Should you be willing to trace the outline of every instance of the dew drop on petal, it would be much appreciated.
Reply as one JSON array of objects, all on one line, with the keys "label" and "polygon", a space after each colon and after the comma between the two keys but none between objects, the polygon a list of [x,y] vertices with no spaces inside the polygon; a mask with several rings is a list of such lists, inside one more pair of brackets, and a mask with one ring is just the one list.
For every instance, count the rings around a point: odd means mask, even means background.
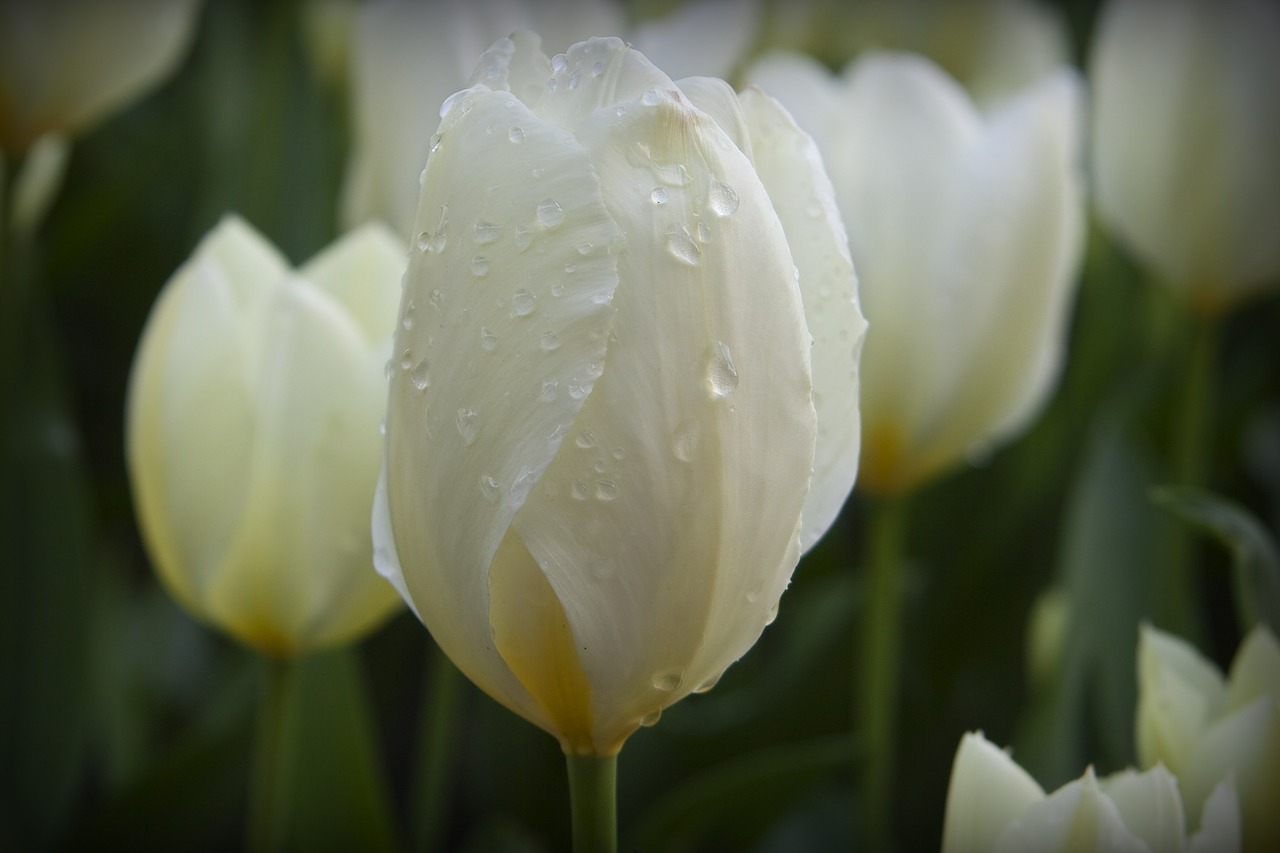
[{"label": "dew drop on petal", "polygon": [[406,347],[402,352],[399,364],[401,369],[407,371],[411,369],[413,361],[412,360],[412,351]]},{"label": "dew drop on petal", "polygon": [[555,398],[556,390],[559,383],[555,380],[544,380],[541,385],[540,398],[541,402],[552,402]]},{"label": "dew drop on petal", "polygon": [[482,474],[479,482],[481,494],[486,500],[491,502],[495,501],[499,493],[499,486],[497,481],[492,475],[486,474]]},{"label": "dew drop on petal", "polygon": [[521,470],[513,482],[509,492],[510,502],[514,505],[522,504],[536,481],[536,476],[533,470],[527,466],[522,466]]},{"label": "dew drop on petal", "polygon": [[596,446],[596,440],[594,434],[589,430],[584,429],[578,432],[574,439],[576,444],[579,448],[588,449]]},{"label": "dew drop on petal", "polygon": [[475,410],[459,407],[456,418],[456,427],[465,447],[470,445],[477,439],[478,429],[476,422],[477,414]]},{"label": "dew drop on petal", "polygon": [[766,616],[765,623],[766,626],[773,624],[778,615],[779,609],[779,602],[775,602],[770,608]]},{"label": "dew drop on petal", "polygon": [[414,367],[411,374],[411,381],[416,390],[423,391],[430,386],[429,367],[426,358],[422,358]]},{"label": "dew drop on petal", "polygon": [[601,501],[606,502],[615,500],[618,496],[618,487],[614,482],[607,480],[599,480],[596,484],[596,498]]},{"label": "dew drop on petal", "polygon": [[571,484],[570,493],[575,500],[582,501],[586,500],[590,495],[590,486],[585,480],[578,478]]},{"label": "dew drop on petal", "polygon": [[551,352],[557,350],[560,346],[560,342],[556,333],[552,331],[548,331],[543,333],[540,340],[540,346],[543,351]]},{"label": "dew drop on petal", "polygon": [[517,226],[515,233],[515,243],[518,250],[523,251],[527,249],[532,242],[533,232],[531,229],[521,226]]},{"label": "dew drop on petal", "polygon": [[728,184],[712,179],[709,190],[708,203],[712,211],[722,217],[730,216],[737,211],[740,201],[736,191]]},{"label": "dew drop on petal", "polygon": [[487,275],[489,271],[489,262],[487,258],[483,256],[477,255],[471,259],[471,269],[474,275],[478,277],[483,277]]},{"label": "dew drop on petal", "polygon": [[522,143],[525,138],[525,134],[522,128],[518,126],[514,126],[509,130],[508,137],[510,142],[516,144]]},{"label": "dew drop on petal", "polygon": [[669,671],[659,673],[653,676],[651,683],[655,689],[665,692],[673,692],[679,688],[682,682],[682,674],[677,671]]},{"label": "dew drop on petal", "polygon": [[728,346],[721,341],[717,341],[713,346],[706,365],[706,380],[707,386],[713,398],[720,399],[730,397],[735,391],[739,382],[739,376]]},{"label": "dew drop on petal", "polygon": [[486,327],[482,327],[480,331],[480,341],[482,349],[488,352],[492,352],[497,346],[499,337]]},{"label": "dew drop on petal", "polygon": [[550,292],[553,297],[558,297],[563,295],[565,287],[563,283],[557,281],[551,285]]},{"label": "dew drop on petal", "polygon": [[685,462],[693,461],[699,440],[699,434],[696,422],[692,420],[686,420],[677,427],[672,444],[673,455],[679,460]]},{"label": "dew drop on petal", "polygon": [[662,97],[657,89],[652,88],[643,93],[641,101],[645,106],[655,106],[662,101]]},{"label": "dew drop on petal", "polygon": [[693,692],[697,694],[702,694],[711,691],[723,676],[723,672],[709,678],[697,687]]},{"label": "dew drop on petal", "polygon": [[695,242],[686,227],[681,226],[677,229],[673,229],[667,233],[667,248],[672,257],[681,263],[690,266],[698,266],[700,259],[701,250]]},{"label": "dew drop on petal", "polygon": [[520,317],[526,317],[533,313],[536,303],[534,294],[526,288],[520,288],[513,293],[511,302],[514,315]]},{"label": "dew drop on petal", "polygon": [[539,222],[545,227],[549,229],[553,229],[560,225],[564,218],[564,213],[559,203],[553,199],[545,199],[537,205],[536,214]]},{"label": "dew drop on petal", "polygon": [[501,229],[500,225],[482,220],[480,220],[475,223],[473,230],[473,239],[476,244],[481,245],[491,244],[499,238]]},{"label": "dew drop on petal", "polygon": [[574,90],[579,86],[581,79],[581,69],[576,69],[568,75],[567,83],[569,90]]},{"label": "dew drop on petal", "polygon": [[653,204],[658,205],[665,204],[669,199],[669,191],[662,187],[657,187],[651,192],[650,197]]},{"label": "dew drop on petal", "polygon": [[558,73],[564,70],[567,64],[567,58],[565,54],[561,53],[554,56],[551,61],[551,64],[553,72]]},{"label": "dew drop on petal", "polygon": [[604,69],[603,62],[597,61],[593,63],[591,70],[592,70],[592,75],[598,77],[603,73]]}]

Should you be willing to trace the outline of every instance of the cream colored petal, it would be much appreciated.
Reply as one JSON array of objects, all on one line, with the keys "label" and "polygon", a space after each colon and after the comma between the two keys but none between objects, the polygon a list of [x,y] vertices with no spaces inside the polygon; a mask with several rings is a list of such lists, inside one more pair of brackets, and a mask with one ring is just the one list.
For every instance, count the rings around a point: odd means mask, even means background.
[{"label": "cream colored petal", "polygon": [[1150,850],[1165,853],[1179,853],[1186,847],[1186,822],[1177,779],[1160,765],[1143,773],[1128,770],[1113,774],[1100,781],[1100,789],[1115,805],[1131,833],[1146,842]]},{"label": "cream colored petal", "polygon": [[751,133],[738,95],[728,83],[721,79],[706,77],[689,77],[677,81],[678,88],[695,107],[710,116],[720,128],[754,164],[754,153],[752,148]]},{"label": "cream colored petal", "polygon": [[400,285],[407,263],[407,254],[404,242],[385,225],[371,223],[349,232],[316,256],[299,270],[299,276],[313,283],[337,300],[361,331],[366,343],[389,355],[389,344],[396,322],[401,289]]},{"label": "cream colored petal", "polygon": [[553,74],[543,83],[541,97],[534,106],[536,113],[546,120],[571,129],[600,109],[616,112],[618,105],[641,98],[652,89],[650,100],[675,89],[675,85],[667,75],[660,71],[641,54],[616,37],[591,39],[575,45],[553,62]]},{"label": "cream colored petal", "polygon": [[52,132],[68,135],[83,131],[127,105],[169,75],[184,56],[198,19],[200,0],[121,0],[114,2],[0,3],[0,103],[6,105],[0,115],[0,147],[20,151],[41,135]]},{"label": "cream colored petal", "polygon": [[601,199],[599,183],[586,152],[568,132],[542,121],[512,95],[478,86],[451,103],[427,169],[396,336],[387,417],[387,498],[395,549],[413,605],[443,649],[475,683],[512,707],[527,708],[532,700],[495,649],[490,630],[489,567],[511,521],[553,457],[602,369],[612,320],[619,233]]},{"label": "cream colored petal", "polygon": [[858,404],[858,364],[867,323],[859,308],[857,278],[849,252],[848,238],[823,161],[811,138],[799,128],[778,102],[753,87],[740,97],[752,134],[755,166],[783,225],[797,267],[808,329],[813,341],[812,353],[814,401],[818,422],[813,481],[803,511],[801,546],[805,551],[817,542],[837,517],[856,480],[860,445],[860,418]]},{"label": "cream colored petal", "polygon": [[1232,663],[1228,678],[1226,708],[1230,711],[1238,710],[1261,696],[1269,696],[1276,706],[1280,708],[1280,643],[1265,625],[1259,624],[1252,629],[1241,644]]},{"label": "cream colored petal", "polygon": [[1233,773],[1240,801],[1244,851],[1272,851],[1280,844],[1280,814],[1276,808],[1276,793],[1280,788],[1280,712],[1269,697],[1260,697],[1251,703],[1215,722],[1204,734],[1180,778],[1182,782],[1184,799],[1188,812],[1197,814],[1221,780]]},{"label": "cream colored petal", "polygon": [[1135,716],[1137,751],[1140,764],[1147,768],[1161,761],[1181,778],[1206,729],[1225,706],[1225,685],[1221,673],[1185,641],[1145,624],[1140,631],[1137,660],[1138,702]]},{"label": "cream colored petal", "polygon": [[1017,853],[1036,849],[1039,853],[1090,851],[1094,853],[1152,853],[1144,841],[1130,832],[1114,803],[1101,792],[1093,772],[1090,767],[1081,778],[1062,787],[1030,807],[1003,831],[992,849],[998,853]]},{"label": "cream colored petal", "polygon": [[1022,429],[1053,390],[1063,359],[1070,304],[1083,247],[1083,201],[1079,171],[1080,87],[1076,74],[1064,71],[1015,99],[995,114],[956,175],[956,196],[929,274],[941,312],[932,332],[946,347],[934,375],[945,378],[921,413],[913,454],[922,473],[942,469],[962,459],[970,450],[1002,441]]},{"label": "cream colored petal", "polygon": [[944,815],[942,853],[972,853],[990,849],[1005,828],[1045,795],[1043,790],[1006,752],[989,741],[979,732],[970,732],[962,737],[952,767]]},{"label": "cream colored petal", "polygon": [[814,432],[807,335],[791,257],[780,225],[751,165],[709,117],[679,99],[642,97],[597,114],[578,129],[605,188],[606,203],[628,239],[619,259],[616,325],[602,375],[546,476],[516,520],[517,527],[563,604],[593,690],[597,749],[609,752],[642,720],[713,679],[748,649],[768,621],[796,561],[796,529],[812,463]]},{"label": "cream colored petal", "polygon": [[827,146],[840,144],[833,138],[845,125],[845,104],[839,79],[832,75],[825,66],[807,54],[784,52],[773,52],[754,62],[743,75],[747,84],[756,86],[783,104],[801,128],[812,136],[827,158],[832,160],[836,150]]},{"label": "cream colored petal", "polygon": [[762,12],[760,0],[685,0],[664,16],[639,22],[630,37],[637,47],[652,63],[674,79],[696,75],[728,79],[753,46],[760,27]]},{"label": "cream colored petal", "polygon": [[1237,853],[1242,849],[1240,809],[1233,776],[1229,776],[1216,786],[1213,792],[1205,803],[1198,829],[1188,840],[1188,853]]}]

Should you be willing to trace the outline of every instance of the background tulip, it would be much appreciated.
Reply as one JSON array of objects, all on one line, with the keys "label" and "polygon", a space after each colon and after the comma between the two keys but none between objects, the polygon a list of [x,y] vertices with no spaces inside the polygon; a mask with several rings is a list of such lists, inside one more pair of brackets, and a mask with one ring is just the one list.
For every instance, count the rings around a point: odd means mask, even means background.
[{"label": "background tulip", "polygon": [[964,734],[954,760],[947,799],[942,853],[976,853],[980,851],[1064,850],[1077,851],[1231,851],[1240,849],[1239,815],[1234,788],[1229,781],[1217,786],[1204,806],[1200,832],[1188,839],[1177,779],[1161,765],[1143,773],[1123,771],[1099,780],[1090,766],[1082,776],[1046,796],[1041,787],[1010,756],[979,733]]},{"label": "background tulip", "polygon": [[1039,409],[1054,386],[1061,364],[1069,305],[1081,252],[1082,204],[1078,173],[1079,87],[1075,75],[1066,70],[1023,93],[984,119],[962,89],[929,61],[908,55],[873,55],[852,63],[838,79],[802,56],[776,56],[752,67],[747,76],[780,99],[814,137],[829,169],[859,269],[867,314],[873,323],[861,401],[866,437],[863,445],[861,486],[877,493],[906,492],[977,450],[1016,435]]},{"label": "background tulip", "polygon": [[835,517],[856,471],[856,356],[862,328],[842,229],[815,148],[773,101],[753,90],[737,97],[723,82],[701,79],[677,85],[619,39],[590,40],[549,62],[529,33],[496,43],[477,68],[474,86],[449,99],[427,168],[395,349],[401,367],[391,379],[385,468],[374,518],[377,561],[461,670],[499,702],[557,736],[566,753],[613,755],[632,731],[690,692],[709,689],[771,621],[800,552]]},{"label": "background tulip", "polygon": [[1223,777],[1232,776],[1239,790],[1244,851],[1273,851],[1280,840],[1280,819],[1275,810],[1275,793],[1280,787],[1280,645],[1266,626],[1255,627],[1241,644],[1226,680],[1218,669],[1185,641],[1146,625],[1141,630],[1137,660],[1139,693],[1136,720],[1138,758],[1143,767],[1162,762],[1178,775],[1187,809],[1194,814]]},{"label": "background tulip", "polygon": [[396,597],[369,567],[370,544],[367,520],[378,472],[378,421],[385,402],[384,373],[404,250],[384,228],[371,226],[348,235],[295,272],[266,240],[238,217],[227,217],[214,229],[162,290],[140,341],[130,382],[127,418],[128,462],[140,524],[157,572],[175,598],[196,616],[273,655],[287,656],[347,641],[375,626],[395,609]]},{"label": "background tulip", "polygon": [[1233,0],[1221,3],[1112,0],[1101,17],[1089,69],[1093,95],[1092,148],[1094,188],[1101,220],[1154,274],[1204,311],[1221,311],[1280,279],[1280,159],[1280,97],[1280,9],[1273,3]]}]

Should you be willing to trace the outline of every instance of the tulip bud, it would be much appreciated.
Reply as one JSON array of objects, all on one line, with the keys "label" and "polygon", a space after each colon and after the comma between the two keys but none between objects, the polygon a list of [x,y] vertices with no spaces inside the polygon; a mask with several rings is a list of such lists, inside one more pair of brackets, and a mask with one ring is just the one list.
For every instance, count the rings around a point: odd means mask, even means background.
[{"label": "tulip bud", "polygon": [[840,79],[801,57],[775,57],[752,68],[747,77],[778,97],[814,137],[828,167],[848,230],[871,326],[861,402],[865,433],[860,484],[875,493],[904,493],[960,461],[1020,432],[1048,398],[1060,369],[1070,300],[1082,247],[1082,203],[1078,172],[1079,88],[1077,76],[1066,69],[983,116],[961,88],[926,59],[908,55],[869,55],[851,64]]},{"label": "tulip bud", "polygon": [[499,702],[558,737],[566,753],[613,756],[630,733],[686,694],[708,689],[770,623],[797,559],[834,519],[854,480],[857,450],[857,355],[863,328],[845,236],[817,150],[777,104],[756,90],[737,95],[723,82],[702,78],[676,84],[619,39],[593,39],[550,61],[529,33],[498,41],[483,58],[471,85],[448,100],[426,169],[395,349],[402,365],[390,382],[384,472],[374,513],[375,559],[459,668]]},{"label": "tulip bud", "polygon": [[1275,793],[1280,790],[1280,645],[1266,626],[1255,627],[1237,652],[1228,678],[1185,641],[1146,625],[1140,632],[1137,667],[1139,692],[1136,715],[1136,736],[1139,762],[1146,767],[1161,761],[1178,775],[1187,809],[1196,813],[1222,778],[1232,774],[1240,795],[1244,851],[1271,851],[1280,843],[1280,817],[1275,808]]},{"label": "tulip bud", "polygon": [[1274,3],[1233,0],[1212,3],[1195,0],[1117,0],[1108,5],[1101,17],[1089,68],[1093,94],[1092,160],[1098,212],[1106,227],[1153,272],[1201,310],[1219,312],[1280,279],[1280,157],[1280,10]]},{"label": "tulip bud", "polygon": [[1223,853],[1239,850],[1239,815],[1233,786],[1229,779],[1218,786],[1204,808],[1201,831],[1188,840],[1177,779],[1161,765],[1142,774],[1128,769],[1099,780],[1090,766],[1081,777],[1046,796],[1038,784],[1007,754],[976,732],[964,734],[953,765],[944,818],[942,853],[1041,851],[1162,851],[1172,853],[1186,850]]},{"label": "tulip bud", "polygon": [[39,137],[49,134],[68,136],[82,132],[159,83],[174,69],[185,52],[198,18],[199,0],[122,0],[107,3],[88,0],[50,0],[43,2],[0,0],[0,150],[20,155]]},{"label": "tulip bud", "polygon": [[295,272],[266,240],[238,217],[227,217],[201,243],[192,259],[182,265],[162,290],[144,329],[130,379],[126,428],[128,467],[143,537],[162,582],[191,613],[267,653],[286,656],[352,640],[388,616],[398,601],[371,569],[368,517],[380,465],[378,424],[385,402],[384,374],[404,258],[403,246],[383,228],[371,226],[348,235]]}]

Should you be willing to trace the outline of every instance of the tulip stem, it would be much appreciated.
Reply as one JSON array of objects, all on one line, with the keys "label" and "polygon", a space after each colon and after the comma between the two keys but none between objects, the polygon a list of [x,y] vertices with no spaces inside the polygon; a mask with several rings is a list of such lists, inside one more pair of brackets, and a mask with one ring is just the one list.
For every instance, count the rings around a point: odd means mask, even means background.
[{"label": "tulip stem", "polygon": [[858,711],[867,756],[863,778],[863,823],[865,827],[866,850],[880,851],[890,849],[892,818],[891,810],[896,746],[896,724],[899,690],[900,627],[902,613],[902,576],[906,523],[906,497],[893,496],[881,499],[872,509],[869,537],[870,560],[868,581],[862,614],[861,654],[863,666]]},{"label": "tulip stem", "polygon": [[571,803],[573,849],[574,853],[617,853],[616,803],[616,755],[605,757],[566,753]]},{"label": "tulip stem", "polygon": [[414,837],[414,849],[424,851],[441,849],[443,844],[443,822],[448,810],[451,788],[450,772],[452,768],[459,713],[462,705],[464,683],[462,675],[439,647],[432,641],[431,670],[424,698],[424,721],[418,765],[419,774],[417,792],[413,800],[421,807]]},{"label": "tulip stem", "polygon": [[254,853],[264,853],[285,849],[287,816],[284,804],[287,800],[291,783],[289,770],[293,764],[291,753],[293,748],[291,695],[293,683],[293,666],[290,661],[269,658],[266,689],[260,709],[254,759],[247,848]]}]

